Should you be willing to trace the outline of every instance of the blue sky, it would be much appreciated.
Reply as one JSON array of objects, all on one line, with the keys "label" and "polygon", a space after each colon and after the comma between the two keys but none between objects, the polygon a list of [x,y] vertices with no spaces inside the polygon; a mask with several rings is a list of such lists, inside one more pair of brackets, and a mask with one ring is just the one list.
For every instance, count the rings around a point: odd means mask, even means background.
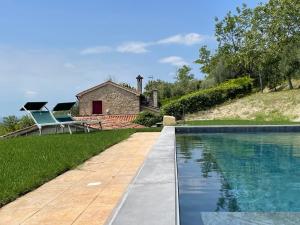
[{"label": "blue sky", "polygon": [[203,45],[208,45],[212,50],[217,46],[214,37],[214,16],[222,18],[229,10],[233,10],[244,2],[252,8],[262,1],[250,0],[201,0],[189,0],[185,1],[175,0],[125,0],[119,1],[105,0],[1,0],[0,5],[0,117],[11,114],[20,115],[18,111],[21,105],[27,101],[49,101],[50,108],[57,102],[75,100],[76,93],[102,82],[111,77],[118,82],[127,82],[135,85],[135,75],[142,74],[145,78],[146,83],[149,76],[166,80],[172,81],[177,68],[184,64],[189,64],[197,78],[202,78],[197,65],[191,63],[198,57],[198,49]]}]

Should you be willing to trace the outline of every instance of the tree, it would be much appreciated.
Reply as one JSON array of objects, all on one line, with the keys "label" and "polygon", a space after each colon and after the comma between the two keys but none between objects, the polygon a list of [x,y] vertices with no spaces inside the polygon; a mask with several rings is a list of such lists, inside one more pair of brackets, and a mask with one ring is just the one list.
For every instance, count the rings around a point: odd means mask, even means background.
[{"label": "tree", "polygon": [[194,74],[189,73],[191,72],[191,67],[185,65],[183,66],[182,67],[178,69],[176,76],[176,81],[178,82],[185,83],[190,81],[194,79]]},{"label": "tree", "polygon": [[206,45],[205,45],[201,47],[199,51],[199,59],[198,59],[194,62],[201,65],[200,69],[201,71],[202,72],[206,74],[209,74],[211,70],[211,59],[212,61],[211,51],[209,50],[208,49]]},{"label": "tree", "polygon": [[3,120],[3,125],[5,128],[7,132],[9,132],[17,130],[19,128],[18,123],[19,121],[17,117],[13,115],[9,115],[11,116],[4,117]]},{"label": "tree", "polygon": [[126,88],[128,88],[133,90],[136,88],[127,83],[123,82],[124,83],[120,83],[120,85]]},{"label": "tree", "polygon": [[169,82],[163,81],[159,79],[157,80],[151,80],[146,84],[144,90],[145,88],[145,93],[143,93],[147,96],[152,96],[152,93],[153,89],[157,89],[158,91],[158,101],[161,102],[161,100],[172,97],[172,86],[173,84]]},{"label": "tree", "polygon": [[171,99],[176,98],[188,93],[198,90],[201,86],[201,81],[196,79],[193,73],[191,73],[191,67],[185,65],[180,68],[177,71],[175,78],[175,82],[173,83],[160,80],[152,80],[148,82],[145,86],[145,93],[143,93],[147,96],[152,96],[152,90],[157,88],[158,92],[158,97],[159,103],[162,103],[163,101],[167,101]]},{"label": "tree", "polygon": [[297,57],[298,53],[300,30],[300,1],[296,0],[271,0],[267,3],[261,4],[253,9],[250,9],[245,5],[237,9],[235,14],[229,12],[221,21],[216,17],[215,34],[218,44],[218,48],[213,55],[204,45],[199,51],[199,58],[195,62],[201,65],[200,70],[207,74],[206,79],[213,80],[217,83],[247,74],[254,78],[254,84],[260,87],[261,92],[265,86],[276,89],[276,86],[286,80],[291,90],[293,88],[292,79],[298,75],[299,62]]},{"label": "tree", "polygon": [[293,90],[293,85],[291,79],[293,77],[299,76],[300,70],[300,43],[299,41],[295,43],[290,43],[286,45],[284,49],[282,50],[282,54],[281,58],[279,62],[279,69],[282,75],[286,77],[288,81],[289,88]]},{"label": "tree", "polygon": [[20,129],[32,126],[34,123],[33,119],[29,116],[26,115],[22,117],[21,118],[18,122],[19,123],[19,127]]},{"label": "tree", "polygon": [[70,112],[72,116],[79,116],[79,103],[77,100],[76,102],[73,107],[72,107]]}]

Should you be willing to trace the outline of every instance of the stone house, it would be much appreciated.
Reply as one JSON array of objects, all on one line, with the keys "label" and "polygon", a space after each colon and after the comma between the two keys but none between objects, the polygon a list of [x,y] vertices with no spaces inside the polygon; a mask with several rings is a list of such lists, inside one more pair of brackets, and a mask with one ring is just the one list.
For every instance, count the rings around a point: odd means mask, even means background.
[{"label": "stone house", "polygon": [[83,91],[76,95],[79,103],[79,116],[104,115],[132,115],[137,114],[143,110],[147,110],[155,112],[158,112],[157,96],[157,92],[155,89],[153,92],[153,99],[150,101],[142,101],[142,83],[143,77],[139,75],[136,79],[137,79],[137,88],[135,89],[129,88],[111,81],[108,81]]}]

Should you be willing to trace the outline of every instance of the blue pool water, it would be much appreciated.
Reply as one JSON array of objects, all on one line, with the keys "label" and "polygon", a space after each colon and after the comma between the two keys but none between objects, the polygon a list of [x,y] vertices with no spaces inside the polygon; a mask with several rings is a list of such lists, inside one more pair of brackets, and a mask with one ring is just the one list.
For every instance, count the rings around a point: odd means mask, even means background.
[{"label": "blue pool water", "polygon": [[222,133],[200,134],[182,134],[176,135],[177,157],[179,188],[179,202],[181,225],[199,225],[200,217],[201,212],[300,212],[300,133]]}]

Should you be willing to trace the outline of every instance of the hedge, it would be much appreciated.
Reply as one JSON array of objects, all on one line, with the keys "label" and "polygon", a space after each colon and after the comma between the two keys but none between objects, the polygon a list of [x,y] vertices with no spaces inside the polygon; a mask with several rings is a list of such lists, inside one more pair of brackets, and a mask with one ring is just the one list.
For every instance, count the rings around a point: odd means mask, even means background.
[{"label": "hedge", "polygon": [[156,124],[157,123],[162,121],[162,117],[161,115],[157,115],[151,112],[145,111],[141,112],[140,112],[136,119],[132,122],[142,125],[143,125],[147,127],[150,127]]},{"label": "hedge", "polygon": [[193,113],[199,111],[206,110],[218,104],[220,104],[228,100],[243,96],[251,92],[252,88],[253,81],[250,77],[246,76],[241,78],[233,79],[227,81],[215,87],[198,91],[190,94],[185,95],[178,99],[170,102],[162,107],[162,113],[165,115],[170,115],[174,116],[178,119],[182,118],[183,115],[187,113]]}]

